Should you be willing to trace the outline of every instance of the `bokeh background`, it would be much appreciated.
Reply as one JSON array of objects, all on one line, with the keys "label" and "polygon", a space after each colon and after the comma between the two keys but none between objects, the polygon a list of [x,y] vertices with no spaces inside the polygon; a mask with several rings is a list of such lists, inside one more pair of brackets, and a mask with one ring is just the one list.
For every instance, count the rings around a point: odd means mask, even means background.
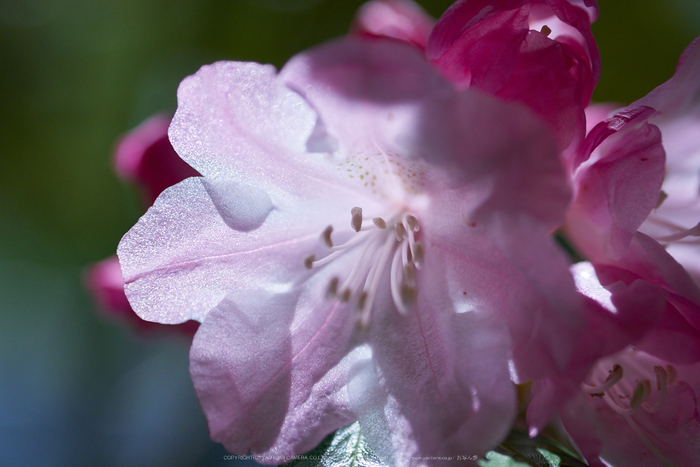
[{"label": "bokeh background", "polygon": [[[195,399],[187,369],[188,339],[182,335],[160,336],[137,334],[123,324],[103,318],[81,285],[86,266],[113,254],[120,238],[138,218],[142,210],[135,190],[119,182],[110,167],[114,140],[152,114],[175,109],[177,83],[204,64],[219,60],[250,60],[281,65],[295,53],[346,32],[360,0],[119,0],[0,0],[0,318],[0,465],[25,466],[81,465],[148,466],[232,465],[222,447],[209,441],[206,424]],[[695,0],[599,0],[602,13],[594,28],[603,60],[603,74],[594,100],[630,103],[670,77],[682,49],[700,34],[700,3]],[[436,18],[452,3],[448,0],[422,0],[418,2]]]}]

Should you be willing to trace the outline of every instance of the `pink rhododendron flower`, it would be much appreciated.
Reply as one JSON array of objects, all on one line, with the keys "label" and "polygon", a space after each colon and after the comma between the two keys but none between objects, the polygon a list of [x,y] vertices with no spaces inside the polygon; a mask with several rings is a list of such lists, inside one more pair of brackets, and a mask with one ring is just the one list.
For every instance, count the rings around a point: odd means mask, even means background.
[{"label": "pink rhododendron flower", "polygon": [[627,334],[608,330],[605,340],[594,334],[587,337],[590,346],[581,346],[581,352],[588,355],[598,352],[601,356],[590,370],[573,397],[569,398],[571,379],[549,378],[533,384],[533,400],[528,410],[528,422],[536,428],[551,414],[553,406],[564,405],[559,414],[564,426],[590,465],[636,465],[645,466],[668,465],[695,465],[700,457],[700,446],[697,442],[700,431],[697,392],[700,387],[700,363],[679,363],[673,359],[666,359],[624,343],[638,341],[643,335],[659,342],[663,340],[671,347],[677,345],[657,322],[660,301],[648,284],[638,280],[630,288],[614,283],[608,291],[600,285],[590,263],[578,263],[573,269],[579,290],[608,310],[610,319],[622,322],[629,320],[628,324],[621,327]]},{"label": "pink rhododendron flower", "polygon": [[[179,157],[168,140],[167,132],[171,119],[171,115],[155,115],[145,121],[120,139],[115,150],[113,162],[116,174],[122,179],[136,184],[142,194],[145,206],[150,206],[159,194],[166,188],[186,178],[199,175],[196,171]],[[85,284],[100,309],[132,324],[137,330],[164,330],[164,326],[145,321],[135,315],[124,293],[124,284],[117,256],[113,256],[91,266],[85,275]],[[177,327],[177,330],[193,335],[199,325],[192,321]]]},{"label": "pink rhododendron flower", "polygon": [[556,147],[546,128],[524,108],[499,101],[474,90],[459,91],[441,77],[416,48],[394,41],[348,39],[297,55],[277,74],[272,67],[253,63],[221,62],[205,67],[181,83],[170,138],[178,153],[203,175],[167,189],[122,241],[118,250],[129,299],[140,317],[164,323],[179,323],[191,318],[202,322],[192,345],[190,371],[213,438],[238,455],[251,452],[264,462],[309,451],[333,430],[357,420],[374,451],[400,465],[427,465],[433,462],[415,457],[483,453],[506,436],[516,411],[511,377],[525,381],[559,372],[571,360],[573,338],[581,326],[582,303],[568,271],[567,261],[547,234],[561,222],[570,194]]},{"label": "pink rhododendron flower", "polygon": [[171,119],[171,115],[155,115],[142,123],[119,141],[114,154],[114,167],[117,174],[121,179],[136,184],[143,194],[146,207],[150,206],[161,192],[168,187],[173,185],[186,178],[199,175],[196,171],[179,157],[168,140],[167,132]]},{"label": "pink rhododendron flower", "polygon": [[600,74],[600,58],[589,26],[597,18],[598,10],[595,1],[543,0],[460,0],[451,6],[436,23],[427,45],[427,55],[444,74],[459,85],[475,87],[504,99],[525,103],[556,133],[561,148],[565,148],[572,142],[582,139],[585,126],[584,109],[588,104]]},{"label": "pink rhododendron flower", "polygon": [[[660,197],[662,184],[676,194],[666,212],[692,213],[692,203],[697,201],[697,194],[690,194],[698,187],[688,189],[684,199],[679,178],[694,178],[693,172],[684,173],[679,169],[665,169],[670,175],[664,180],[665,163],[664,144],[674,152],[673,160],[691,161],[696,134],[690,131],[678,134],[666,130],[669,139],[663,137],[663,131],[651,121],[673,130],[676,117],[685,124],[693,121],[693,105],[697,88],[695,72],[700,63],[693,55],[694,45],[690,46],[682,58],[675,77],[646,97],[595,125],[576,154],[570,157],[575,196],[566,218],[565,231],[571,241],[594,265],[601,283],[606,286],[620,282],[628,284],[640,279],[656,286],[666,293],[667,306],[653,335],[636,345],[660,358],[678,362],[700,361],[699,335],[700,325],[700,293],[686,271],[654,238],[637,231],[640,227],[651,232],[651,225],[673,228],[670,216],[663,220],[659,217],[666,200]],[[656,240],[683,240],[691,233],[678,226],[674,234],[656,234]],[[686,152],[677,149],[681,143],[674,136],[685,139]],[[669,162],[669,168],[681,162]]]}]

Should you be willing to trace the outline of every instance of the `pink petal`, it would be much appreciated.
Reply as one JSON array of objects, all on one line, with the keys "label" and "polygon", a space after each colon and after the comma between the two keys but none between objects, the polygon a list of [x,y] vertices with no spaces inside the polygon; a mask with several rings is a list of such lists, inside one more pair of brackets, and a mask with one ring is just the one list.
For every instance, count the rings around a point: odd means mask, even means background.
[{"label": "pink petal", "polygon": [[550,230],[559,226],[570,198],[570,190],[553,140],[549,132],[523,107],[501,102],[473,90],[469,90],[440,101],[423,110],[423,117],[406,145],[424,154],[432,163],[444,168],[451,183],[441,189],[460,186],[458,197],[463,200],[463,211],[459,214],[469,225],[503,213],[530,215]]},{"label": "pink petal", "polygon": [[[239,183],[233,192],[230,184],[220,184],[193,177],[167,190],[121,241],[118,251],[126,284],[126,293],[136,312],[145,319],[165,323],[179,323],[191,318],[202,322],[208,312],[230,293],[260,287],[269,290],[286,290],[308,273],[303,264],[304,257],[319,250],[319,235],[329,224],[344,225],[349,222],[351,209],[357,202],[372,209],[374,199],[364,199],[362,193],[349,194],[329,181],[307,180],[308,184],[316,184],[317,196],[301,198],[278,187],[263,190],[256,186]],[[242,212],[231,208],[239,198],[264,200],[258,204],[248,205]],[[270,210],[263,194],[268,197],[274,208]],[[319,185],[327,185],[325,191]]]},{"label": "pink petal", "polygon": [[171,118],[167,115],[155,115],[144,122],[121,139],[117,146],[114,156],[114,165],[117,175],[126,180],[137,183],[144,192],[146,206],[151,205],[159,194],[166,188],[186,178],[199,175],[197,171],[192,168],[179,157],[168,140],[167,133]]},{"label": "pink petal", "polygon": [[474,91],[455,91],[411,48],[396,43],[344,40],[297,56],[286,65],[281,74],[293,88],[298,89],[318,111],[328,130],[352,153],[368,147],[386,154],[396,154],[410,161],[426,161],[439,178],[426,179],[422,190],[437,191],[456,185],[469,186],[462,195],[471,207],[464,215],[476,222],[486,212],[516,211],[529,213],[551,228],[558,226],[568,202],[569,189],[558,155],[556,145],[545,127],[532,118],[526,109],[504,103]]},{"label": "pink petal", "polygon": [[631,344],[639,341],[650,329],[654,329],[666,305],[666,294],[664,290],[639,279],[628,285],[616,283],[607,290],[601,286],[591,263],[576,263],[571,269],[576,281],[576,287],[585,297],[585,324],[582,331],[577,334],[573,346],[575,351],[566,369],[558,374],[535,381],[531,389],[531,400],[527,410],[527,423],[533,436],[546,426],[571,398],[578,394],[580,385],[592,367],[599,359],[619,351]]},{"label": "pink petal", "polygon": [[[435,208],[435,214],[423,222],[432,229],[427,239],[431,254],[437,256],[447,270],[448,294],[456,301],[455,308],[460,311],[482,313],[491,317],[508,329],[512,343],[511,350],[518,381],[525,381],[560,372],[568,365],[574,350],[575,337],[583,325],[583,302],[574,289],[574,283],[568,271],[568,261],[553,243],[541,225],[522,216],[497,215],[477,225],[455,224],[451,220],[460,215],[457,205],[451,211]],[[443,198],[436,199],[436,206],[446,206],[448,194]],[[434,287],[443,276],[438,275]],[[527,239],[527,244],[522,243],[521,239]]]},{"label": "pink petal", "polygon": [[177,326],[166,326],[141,319],[134,312],[124,292],[124,281],[122,276],[119,261],[115,255],[98,263],[91,265],[85,275],[85,284],[99,308],[107,319],[129,324],[131,328],[139,332],[149,333],[149,335],[179,332],[189,337],[193,337],[200,323],[189,321]]},{"label": "pink petal", "polygon": [[190,356],[190,369],[196,392],[208,420],[212,439],[223,444],[230,452],[242,455],[252,452],[260,462],[277,464],[313,449],[327,435],[338,428],[353,422],[354,418],[349,410],[345,386],[347,379],[347,364],[342,362],[351,348],[354,317],[347,305],[323,300],[325,282],[316,280],[307,293],[270,294],[254,289],[246,295],[238,294],[235,301],[227,298],[208,314],[194,340]]},{"label": "pink petal", "polygon": [[444,269],[441,256],[428,259],[419,284],[419,297],[414,311],[406,316],[388,310],[376,314],[369,331],[371,360],[353,366],[348,389],[352,405],[363,431],[373,449],[380,455],[395,459],[401,459],[413,456],[455,456],[461,453],[482,454],[499,443],[507,435],[515,413],[515,393],[510,381],[507,362],[509,341],[506,331],[478,313],[463,311],[460,297],[452,304],[444,280],[435,280],[435,274],[442,276]]},{"label": "pink petal", "polygon": [[601,262],[595,265],[602,284],[606,285],[621,280],[628,283],[633,278],[640,278],[663,288],[669,292],[669,302],[675,306],[693,328],[700,329],[700,290],[680,264],[675,261],[657,242],[641,233],[637,233],[634,238],[625,256],[618,261],[609,263]]},{"label": "pink petal", "polygon": [[425,50],[434,20],[417,4],[409,0],[374,0],[362,5],[357,13],[351,29],[351,34],[368,37],[395,39],[412,45],[420,49]]},{"label": "pink petal", "polygon": [[[219,62],[201,68],[197,73],[183,80],[178,91],[178,108],[168,133],[174,148],[185,160],[207,177],[239,179],[244,180],[249,177],[275,179],[291,165],[307,170],[323,166],[322,160],[305,160],[294,156],[306,152],[306,143],[316,123],[316,114],[298,95],[290,90],[279,81],[273,67],[253,63]],[[267,166],[266,173],[260,175],[260,166]]]},{"label": "pink petal", "polygon": [[[665,400],[658,413],[649,413],[641,408],[631,416],[642,435],[635,433],[624,417],[610,409],[601,398],[581,392],[579,396],[571,402],[561,416],[567,430],[583,453],[590,465],[602,465],[601,460],[605,461],[606,465],[625,465],[654,466],[661,465],[661,460],[649,449],[650,444],[667,462],[671,462],[675,465],[694,465],[700,455],[699,445],[695,442],[700,434],[700,420],[698,416],[697,396],[693,387],[697,388],[698,365],[691,366],[675,366],[678,374],[677,381],[669,389]],[[665,362],[656,362],[663,367]]]},{"label": "pink petal", "polygon": [[[566,148],[572,140],[577,140],[583,136],[584,125],[583,110],[589,101],[600,74],[600,59],[589,25],[595,19],[597,7],[591,2],[591,8],[561,0],[541,1],[461,0],[452,5],[436,23],[428,43],[427,55],[451,80],[463,86],[473,86],[507,99],[525,103],[550,126],[555,133],[561,148]],[[540,31],[544,25],[550,30],[549,36]]]},{"label": "pink petal", "polygon": [[644,123],[640,127],[617,133],[603,144],[590,162],[579,169],[574,178],[576,192],[574,201],[567,214],[565,229],[574,243],[587,257],[595,262],[603,256],[616,260],[624,254],[634,234],[658,202],[661,185],[664,176],[665,156],[661,142],[661,135],[657,127]]},{"label": "pink petal", "polygon": [[659,357],[676,362],[695,362],[700,360],[700,291],[684,269],[656,242],[643,234],[637,233],[624,257],[618,261],[608,263],[602,262],[595,265],[602,285],[607,285],[622,282],[628,284],[640,279],[664,289],[667,293],[667,305],[655,326],[656,330],[638,343],[641,348]]},{"label": "pink petal", "polygon": [[636,106],[649,106],[668,116],[679,115],[692,111],[697,108],[696,94],[699,86],[697,77],[700,72],[700,38],[697,38],[685,49],[679,60],[674,76],[665,83],[657,87],[646,96],[631,105]]},{"label": "pink petal", "polygon": [[[331,136],[339,142],[341,152],[350,155],[359,151],[378,150],[390,153],[403,148],[395,144],[396,137],[409,133],[409,128],[414,125],[423,101],[432,100],[451,92],[452,88],[414,47],[394,41],[377,41],[351,37],[295,55],[285,66],[280,73],[287,85],[299,92],[318,112]],[[403,159],[415,158],[415,154],[402,154]]]}]

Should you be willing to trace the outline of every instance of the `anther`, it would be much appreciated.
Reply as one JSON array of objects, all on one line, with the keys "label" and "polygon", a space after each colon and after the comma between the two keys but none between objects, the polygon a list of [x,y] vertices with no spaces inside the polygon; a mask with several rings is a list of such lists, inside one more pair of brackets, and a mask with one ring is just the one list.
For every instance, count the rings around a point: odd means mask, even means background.
[{"label": "anther", "polygon": [[320,238],[323,242],[328,248],[332,248],[333,246],[331,235],[333,229],[332,225],[329,225],[322,233],[320,237]]},{"label": "anther", "polygon": [[547,25],[543,25],[540,31],[543,34],[547,37],[551,34],[552,30]]},{"label": "anther", "polygon": [[659,195],[659,196],[655,209],[660,207],[663,203],[668,197],[668,194],[662,190]]},{"label": "anther", "polygon": [[339,277],[335,277],[331,279],[327,292],[327,296],[330,300],[331,299],[335,298],[337,295],[339,283]]},{"label": "anther", "polygon": [[665,369],[667,374],[667,382],[669,386],[673,384],[676,381],[677,377],[677,371],[673,365],[667,365]]},{"label": "anther", "polygon": [[363,219],[362,214],[362,208],[358,207],[353,207],[351,210],[351,217],[352,215],[351,224],[352,228],[357,232],[361,231]]},{"label": "anther", "polygon": [[417,241],[414,244],[412,252],[413,258],[413,262],[419,270],[424,260],[424,248],[421,242]]},{"label": "anther", "polygon": [[402,222],[396,222],[395,227],[395,232],[397,241],[401,241],[407,233],[406,229]]},{"label": "anther", "polygon": [[622,379],[624,374],[622,366],[618,364],[615,364],[603,383],[599,385],[595,386],[588,385],[587,383],[582,384],[582,389],[586,392],[592,395],[601,394],[616,384]]},{"label": "anther", "polygon": [[630,403],[632,409],[636,409],[650,397],[651,393],[651,384],[648,379],[644,379],[638,383],[633,393]]},{"label": "anther", "polygon": [[414,264],[412,263],[407,263],[404,267],[403,271],[404,273],[404,278],[407,284],[411,285],[415,285],[416,273],[416,269]]},{"label": "anther", "polygon": [[655,366],[654,371],[656,376],[657,386],[657,390],[661,391],[667,387],[668,376],[666,372],[663,367],[659,366]]},{"label": "anther", "polygon": [[351,296],[351,290],[346,288],[347,289],[343,290],[339,297],[340,301],[346,303],[348,302]]},{"label": "anther", "polygon": [[367,300],[368,296],[368,292],[362,291],[358,297],[357,306],[359,310],[364,310]]},{"label": "anther", "polygon": [[380,229],[386,229],[387,226],[385,220],[380,217],[375,217],[374,219],[373,217],[373,222],[377,228],[378,227]]},{"label": "anther", "polygon": [[415,301],[417,294],[416,288],[411,286],[406,283],[401,283],[401,300],[404,305],[408,306],[412,305]]},{"label": "anther", "polygon": [[420,226],[416,217],[410,214],[406,214],[406,221],[410,230],[417,232],[420,230]]},{"label": "anther", "polygon": [[652,407],[648,404],[643,404],[643,408],[649,412],[654,413],[660,409],[664,402],[667,394],[668,384],[668,375],[666,371],[663,367],[659,366],[654,366],[654,370],[656,378],[656,384],[658,395],[656,402]]},{"label": "anther", "polygon": [[311,254],[304,258],[304,264],[307,269],[312,269],[314,260],[315,260],[315,255],[313,254]]}]

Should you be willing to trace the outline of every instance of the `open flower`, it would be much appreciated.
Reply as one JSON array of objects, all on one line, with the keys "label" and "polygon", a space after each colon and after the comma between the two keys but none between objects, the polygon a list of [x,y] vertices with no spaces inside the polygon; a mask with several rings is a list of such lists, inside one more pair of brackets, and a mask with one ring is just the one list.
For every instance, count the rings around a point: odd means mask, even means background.
[{"label": "open flower", "polygon": [[504,103],[474,91],[457,91],[413,48],[397,42],[347,39],[295,56],[278,75],[272,67],[251,63],[222,62],[207,66],[181,83],[170,138],[177,152],[202,174],[166,190],[120,244],[118,251],[130,300],[140,317],[165,323],[202,320],[191,350],[191,374],[213,438],[235,454],[254,453],[259,461],[271,463],[310,450],[332,431],[357,419],[374,450],[397,465],[429,465],[415,456],[482,454],[507,434],[516,410],[511,374],[525,380],[553,373],[566,366],[573,335],[577,332],[581,305],[564,257],[547,235],[561,220],[570,195],[554,142],[547,131],[525,108]]},{"label": "open flower", "polygon": [[[579,290],[605,308],[607,316],[597,316],[593,320],[615,322],[619,325],[594,328],[594,333],[583,337],[587,344],[580,346],[578,360],[584,361],[597,353],[599,357],[584,377],[568,378],[556,377],[537,381],[533,386],[533,402],[528,409],[528,422],[536,430],[554,411],[558,412],[565,428],[591,466],[616,465],[654,466],[659,465],[695,465],[700,454],[697,440],[700,433],[700,420],[697,395],[700,390],[700,363],[682,351],[684,345],[691,355],[699,340],[696,335],[693,344],[689,334],[671,333],[665,324],[673,310],[664,309],[663,296],[655,292],[653,284],[640,280],[627,285],[620,282],[607,286],[611,289],[602,288],[590,263],[578,263],[573,269]],[[647,352],[636,345],[646,341]],[[655,342],[657,347],[649,347],[648,342]],[[604,337],[597,329],[606,329]]]}]

